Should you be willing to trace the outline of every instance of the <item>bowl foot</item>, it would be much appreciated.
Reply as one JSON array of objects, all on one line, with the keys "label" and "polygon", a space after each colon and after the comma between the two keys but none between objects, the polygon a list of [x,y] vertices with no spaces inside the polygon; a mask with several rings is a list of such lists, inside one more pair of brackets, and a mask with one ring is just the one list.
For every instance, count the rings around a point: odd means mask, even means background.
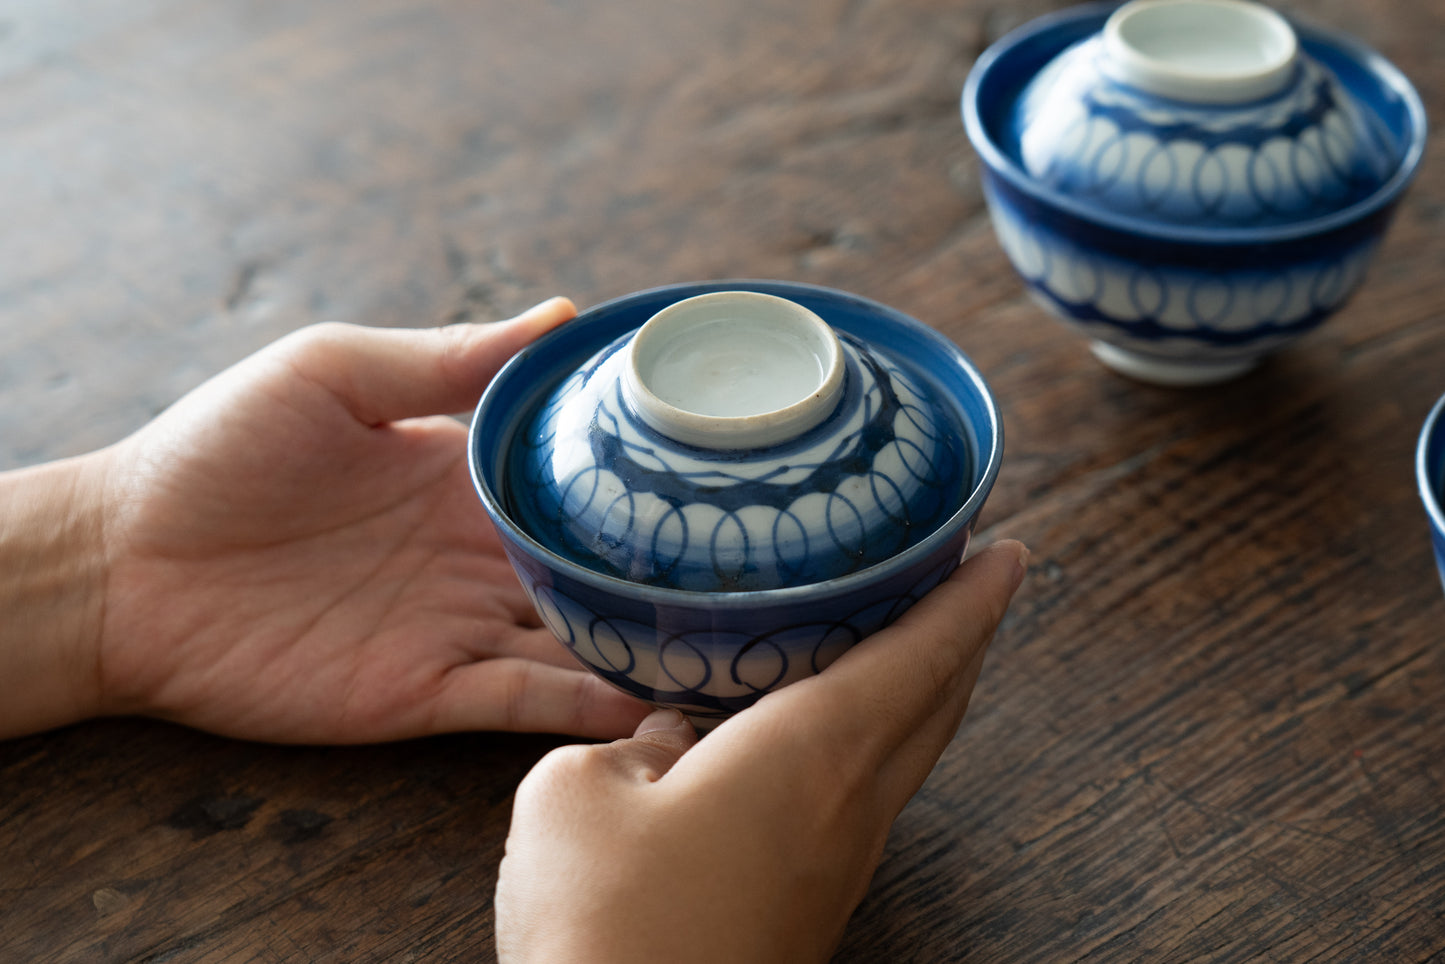
[{"label": "bowl foot", "polygon": [[1138,354],[1104,342],[1094,341],[1090,347],[1097,358],[1109,368],[1136,380],[1167,387],[1194,387],[1219,383],[1241,376],[1259,363],[1259,357],[1250,357],[1225,361],[1198,361],[1172,360]]}]

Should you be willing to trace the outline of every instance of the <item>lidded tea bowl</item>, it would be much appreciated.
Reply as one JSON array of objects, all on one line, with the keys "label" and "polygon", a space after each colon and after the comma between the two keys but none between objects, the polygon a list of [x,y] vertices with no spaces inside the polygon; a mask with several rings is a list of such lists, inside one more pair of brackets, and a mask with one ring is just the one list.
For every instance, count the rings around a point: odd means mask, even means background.
[{"label": "lidded tea bowl", "polygon": [[1003,437],[995,403],[974,367],[952,342],[920,323],[872,301],[814,286],[758,281],[673,286],[639,293],[590,309],[519,353],[488,386],[473,421],[470,450],[473,481],[542,620],[585,666],[638,698],[681,709],[704,729],[780,686],[821,670],[847,648],[891,622],[957,566],[999,468]]},{"label": "lidded tea bowl", "polygon": [[985,195],[999,242],[1033,294],[1049,311],[1086,333],[1101,361],[1131,376],[1164,384],[1207,384],[1240,375],[1272,350],[1318,326],[1357,289],[1396,203],[1418,168],[1425,137],[1424,111],[1410,83],[1383,59],[1351,39],[1290,22],[1268,7],[1246,0],[1134,0],[1121,6],[1087,5],[1041,19],[998,41],[973,67],[963,95],[964,124],[985,165]]},{"label": "lidded tea bowl", "polygon": [[696,591],[760,590],[807,584],[845,575],[886,559],[926,536],[959,507],[970,452],[959,421],[886,353],[850,336],[839,337],[815,312],[779,296],[749,291],[718,291],[676,301],[594,355],[553,393],[517,439],[526,452],[517,465],[515,512],[528,532],[581,565],[633,582]]}]

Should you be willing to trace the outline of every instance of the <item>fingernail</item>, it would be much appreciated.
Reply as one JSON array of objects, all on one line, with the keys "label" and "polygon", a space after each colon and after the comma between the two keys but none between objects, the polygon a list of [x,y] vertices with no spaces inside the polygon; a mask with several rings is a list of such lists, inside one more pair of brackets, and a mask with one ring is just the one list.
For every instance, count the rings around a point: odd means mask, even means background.
[{"label": "fingernail", "polygon": [[1017,562],[1017,568],[1013,580],[1012,590],[1017,591],[1025,577],[1031,553],[1026,546],[1021,546]]},{"label": "fingernail", "polygon": [[571,306],[570,299],[563,296],[554,296],[535,305],[522,314],[528,314],[547,311],[560,307],[565,304]]},{"label": "fingernail", "polygon": [[686,719],[680,711],[669,708],[663,708],[654,711],[639,724],[633,736],[638,737],[651,732],[661,731],[679,728],[686,725]]},{"label": "fingernail", "polygon": [[549,316],[565,304],[575,313],[575,308],[566,296],[553,296],[509,317],[498,317],[493,322],[497,324],[523,324],[534,323],[540,317],[544,318]]}]

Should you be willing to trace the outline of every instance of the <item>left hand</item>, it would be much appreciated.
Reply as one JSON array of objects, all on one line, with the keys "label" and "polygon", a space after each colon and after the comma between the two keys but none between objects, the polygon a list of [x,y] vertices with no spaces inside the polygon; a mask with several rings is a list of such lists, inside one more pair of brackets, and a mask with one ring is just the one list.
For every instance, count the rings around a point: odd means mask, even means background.
[{"label": "left hand", "polygon": [[98,662],[102,712],[151,714],[230,736],[270,741],[359,743],[466,729],[509,729],[612,738],[630,733],[648,709],[584,671],[538,622],[471,487],[465,427],[445,414],[469,409],[498,368],[520,347],[574,315],[571,302],[555,298],[506,323],[392,331],[328,323],[297,331],[201,386],[135,435],[95,455],[108,510],[105,531],[109,566]]}]

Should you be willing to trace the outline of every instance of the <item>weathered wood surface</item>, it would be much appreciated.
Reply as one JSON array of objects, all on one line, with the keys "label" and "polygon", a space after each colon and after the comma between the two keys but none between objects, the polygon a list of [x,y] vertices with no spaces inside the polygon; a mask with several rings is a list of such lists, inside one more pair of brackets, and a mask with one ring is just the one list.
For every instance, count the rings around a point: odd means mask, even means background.
[{"label": "weathered wood surface", "polygon": [[[976,162],[958,122],[957,95],[974,56],[1006,29],[1062,4],[973,0],[510,3],[497,0],[8,0],[0,23],[0,468],[85,450],[121,437],[206,376],[286,331],[319,318],[416,325],[505,315],[558,292],[585,304],[654,284],[715,277],[777,277],[840,286],[892,304],[948,332],[988,375],[1004,407],[1009,446],[983,536],[1020,536],[1034,548],[1035,568],[997,640],[964,731],[898,824],[874,886],[847,933],[839,961],[1420,961],[1445,959],[1445,612],[1412,482],[1412,446],[1422,417],[1445,386],[1445,176],[1438,136],[1364,291],[1322,331],[1232,386],[1197,393],[1151,389],[1112,376],[1024,297],[982,214]],[[492,887],[514,783],[555,740],[481,734],[370,748],[282,748],[236,743],[146,721],[105,721],[0,745],[0,961],[463,961],[490,957]],[[1407,71],[1437,118],[1445,104],[1445,0],[1296,1],[1286,9],[1356,33]]]}]

